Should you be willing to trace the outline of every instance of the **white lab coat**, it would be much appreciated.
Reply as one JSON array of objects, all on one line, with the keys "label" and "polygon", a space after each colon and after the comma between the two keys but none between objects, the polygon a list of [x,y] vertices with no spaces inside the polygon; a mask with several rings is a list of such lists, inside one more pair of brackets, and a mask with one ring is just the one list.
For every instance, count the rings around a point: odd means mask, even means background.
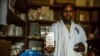
[{"label": "white lab coat", "polygon": [[80,53],[73,51],[75,50],[73,50],[75,45],[80,42],[84,43],[85,47],[86,51],[85,49],[85,54],[87,50],[87,46],[86,39],[87,41],[85,33],[83,29],[83,28],[76,24],[72,21],[71,24],[70,34],[67,28],[63,22],[62,20],[58,22],[53,24],[50,29],[51,32],[54,32],[55,45],[55,49],[54,54],[53,56],[82,56],[83,53],[79,52]]}]

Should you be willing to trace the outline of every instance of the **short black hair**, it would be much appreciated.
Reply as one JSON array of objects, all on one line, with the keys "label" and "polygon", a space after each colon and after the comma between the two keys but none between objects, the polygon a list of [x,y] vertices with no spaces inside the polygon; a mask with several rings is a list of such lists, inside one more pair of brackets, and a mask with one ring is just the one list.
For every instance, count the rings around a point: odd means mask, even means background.
[{"label": "short black hair", "polygon": [[65,3],[63,4],[62,5],[62,11],[67,7],[65,6],[70,5],[74,11],[76,8],[75,4],[71,3]]}]

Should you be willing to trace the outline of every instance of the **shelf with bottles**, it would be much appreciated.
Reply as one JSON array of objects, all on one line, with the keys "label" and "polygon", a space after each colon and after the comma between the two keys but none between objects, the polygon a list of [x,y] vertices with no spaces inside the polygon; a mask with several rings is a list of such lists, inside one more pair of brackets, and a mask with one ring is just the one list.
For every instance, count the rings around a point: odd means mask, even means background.
[{"label": "shelf with bottles", "polygon": [[[18,39],[14,39],[16,40],[12,39],[13,41],[12,41],[9,39],[10,40],[6,39],[1,39],[0,37],[0,46],[1,44],[0,49],[1,53],[0,51],[0,56],[3,56],[1,55],[6,56],[4,55],[8,56],[9,55],[10,56],[15,55],[16,56],[20,51],[21,53],[22,48],[23,50],[24,43],[22,42],[17,42],[15,43],[14,41],[18,41]],[[19,38],[19,40],[20,40],[20,39]]]},{"label": "shelf with bottles", "polygon": [[80,24],[82,26],[86,33],[87,37],[87,39],[91,39],[92,37],[89,36],[92,35],[94,32],[94,25],[98,22],[99,18],[99,10],[100,8],[98,7],[79,7],[77,8],[76,9],[76,20],[75,18],[76,23]]},{"label": "shelf with bottles", "polygon": [[[8,36],[15,37],[13,36],[18,37],[24,37],[25,39],[26,35],[27,22],[26,17],[26,13],[21,12],[16,9],[15,7],[17,4],[15,3],[19,1],[15,0],[8,0],[8,5],[7,9],[8,7],[7,20],[7,25],[4,30],[5,32],[5,36]],[[19,4],[21,2],[20,0]]]},{"label": "shelf with bottles", "polygon": [[35,38],[40,39],[44,39],[44,38],[49,31],[50,25],[46,25],[46,24],[43,25],[38,23],[32,22],[29,24],[28,31],[29,38]]},{"label": "shelf with bottles", "polygon": [[[59,4],[56,3],[52,5],[39,4],[31,4],[30,7],[35,9],[42,6],[48,6],[53,9],[56,10],[62,10],[60,9],[63,3]],[[77,11],[77,9],[81,10],[90,11],[96,10],[100,10],[100,7],[92,6],[76,6],[75,10],[76,9]]]},{"label": "shelf with bottles", "polygon": [[25,37],[26,34],[24,32],[24,28],[23,30],[21,26],[15,26],[14,24],[10,24],[10,25],[5,26],[1,28],[2,30],[0,32],[0,40],[4,40],[11,41],[12,44],[14,44],[18,42],[21,42],[25,43],[25,41],[26,35]]},{"label": "shelf with bottles", "polygon": [[[38,23],[34,22],[31,22],[29,25],[29,26],[28,30],[29,28],[28,33],[28,37],[29,35],[28,39],[28,43],[29,45],[28,46],[33,45],[33,48],[32,46],[29,48],[33,49],[32,48],[34,49],[32,50],[37,50],[37,48],[36,43],[37,44],[41,46],[37,46],[41,48],[39,49],[43,48],[42,49],[41,53],[43,53],[44,42],[47,32],[49,32],[50,25],[42,25]],[[35,42],[36,44],[30,44],[30,42]]]},{"label": "shelf with bottles", "polygon": [[39,38],[41,37],[33,36],[35,37],[27,38],[28,45],[27,43],[28,47],[27,48],[31,50],[32,50],[39,52],[42,56],[43,53],[43,49],[44,43],[43,39]]},{"label": "shelf with bottles", "polygon": [[[51,5],[50,7],[49,5],[36,5],[36,4],[35,5],[32,5],[31,9],[30,10],[28,14],[28,18],[31,21],[32,20],[32,21],[39,20],[39,21],[45,20],[45,21],[48,20],[47,22],[49,21],[58,21],[59,19],[61,19],[60,11],[61,9],[60,9],[61,8],[61,5]],[[100,8],[99,7],[82,7],[80,6],[80,7],[79,6],[76,7],[76,17],[77,19],[74,20],[81,22],[81,21],[88,22],[90,23],[98,21],[98,12]],[[43,16],[43,12],[50,12],[50,10],[53,12],[50,15],[48,13],[46,14],[47,16]],[[39,13],[39,15],[37,15],[37,11]],[[51,17],[50,19],[49,17]],[[49,17],[48,16],[49,15]],[[31,13],[30,12],[31,12]],[[43,22],[44,22],[44,21]]]},{"label": "shelf with bottles", "polygon": [[24,42],[15,42],[17,43],[13,43],[11,46],[11,50],[10,55],[13,56],[19,56],[20,53],[24,51],[24,48],[23,48],[25,44]]},{"label": "shelf with bottles", "polygon": [[[7,25],[7,26],[3,26],[3,27],[1,27],[1,31],[0,31],[0,40],[6,40],[6,41],[10,41],[12,46],[14,44],[19,42],[23,42],[25,44],[25,36],[23,32],[21,34],[21,31],[23,31],[21,28],[21,27],[18,26],[15,26],[15,25]],[[12,26],[14,26],[12,27]],[[16,28],[17,27],[17,28]],[[20,33],[19,32],[20,32]],[[23,33],[23,34],[22,34]],[[11,47],[10,47],[11,48]]]},{"label": "shelf with bottles", "polygon": [[25,33],[23,32],[25,32],[22,26],[17,26],[13,24],[9,24],[11,25],[7,25],[7,26],[3,28],[3,30],[5,34],[5,36],[13,36],[18,37],[16,36],[20,37],[25,36]]},{"label": "shelf with bottles", "polygon": [[98,10],[89,11],[81,10],[76,10],[76,17],[75,21],[78,22],[85,24],[83,23],[87,24],[86,23],[90,24],[94,23],[98,21]]},{"label": "shelf with bottles", "polygon": [[[59,18],[62,18],[60,17],[60,11],[58,11],[59,9],[56,9],[56,10],[54,9],[56,6],[46,6],[46,5],[39,5],[39,6],[38,5],[35,6],[34,4],[33,8],[30,8],[30,10],[29,10],[27,15],[28,15],[28,19],[29,21],[39,22],[42,23],[42,22],[45,24],[47,23],[49,24],[49,23],[53,23],[59,20]],[[40,7],[39,7],[40,6]]]},{"label": "shelf with bottles", "polygon": [[43,51],[44,42],[38,40],[28,39],[28,49],[34,50],[42,53]]}]

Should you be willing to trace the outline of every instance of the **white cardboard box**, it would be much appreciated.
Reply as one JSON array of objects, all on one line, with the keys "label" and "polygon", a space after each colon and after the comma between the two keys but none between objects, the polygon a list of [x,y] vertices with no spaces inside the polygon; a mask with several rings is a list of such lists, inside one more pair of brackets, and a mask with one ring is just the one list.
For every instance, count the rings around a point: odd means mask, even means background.
[{"label": "white cardboard box", "polygon": [[54,32],[49,32],[46,37],[46,47],[54,47]]}]

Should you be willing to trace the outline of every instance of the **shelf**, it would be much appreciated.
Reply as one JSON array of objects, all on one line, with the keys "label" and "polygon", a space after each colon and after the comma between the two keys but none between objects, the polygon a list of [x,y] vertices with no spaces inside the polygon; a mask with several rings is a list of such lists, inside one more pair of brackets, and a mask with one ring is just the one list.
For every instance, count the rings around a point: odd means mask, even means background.
[{"label": "shelf", "polygon": [[30,8],[36,9],[41,7],[42,6],[47,6],[51,8],[51,9],[58,10],[62,10],[58,8],[61,8],[61,5],[49,5],[37,4],[31,4]]},{"label": "shelf", "polygon": [[15,14],[10,10],[8,8],[8,12],[7,19],[8,17],[7,22],[9,24],[22,25],[20,26],[25,25],[26,25],[26,21],[23,20]]},{"label": "shelf", "polygon": [[29,20],[29,22],[33,22],[43,24],[51,24],[57,22],[57,20]]},{"label": "shelf", "polygon": [[97,22],[93,22],[85,21],[76,21],[76,23],[88,24],[93,24]]},{"label": "shelf", "polygon": [[20,40],[24,38],[23,36],[0,36],[0,39],[12,40],[15,41],[16,40]]},{"label": "shelf", "polygon": [[0,24],[0,27],[5,26],[7,25]]},{"label": "shelf", "polygon": [[100,46],[100,38],[93,38],[95,39],[87,40],[87,43],[91,45],[99,48]]},{"label": "shelf", "polygon": [[[38,8],[42,6],[48,6],[53,9],[57,10],[61,10],[61,8],[62,4],[49,5],[45,5],[37,4],[31,4],[31,6],[29,7],[36,9],[34,8]],[[91,11],[96,10],[100,10],[100,7],[86,7],[76,6],[76,10],[79,9],[80,10]]]},{"label": "shelf", "polygon": [[43,39],[39,38],[40,39],[34,38],[28,38],[28,40],[30,40],[41,41],[43,42]]},{"label": "shelf", "polygon": [[100,10],[100,7],[81,7],[77,6],[76,9],[77,11],[77,9],[81,10],[90,11],[96,10]]}]

